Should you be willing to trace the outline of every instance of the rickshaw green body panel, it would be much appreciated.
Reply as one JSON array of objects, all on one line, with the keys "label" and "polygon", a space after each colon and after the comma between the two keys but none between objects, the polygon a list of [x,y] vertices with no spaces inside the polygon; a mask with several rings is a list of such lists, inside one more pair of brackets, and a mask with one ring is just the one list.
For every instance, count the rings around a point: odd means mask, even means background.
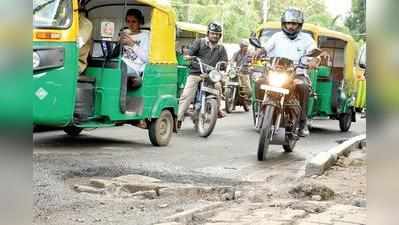
[{"label": "rickshaw green body panel", "polygon": [[[144,73],[142,86],[136,90],[128,91],[128,96],[133,96],[139,98],[145,103],[142,111],[131,115],[123,113],[120,110],[121,69],[119,64],[116,68],[107,68],[103,69],[98,67],[89,67],[86,72],[88,76],[96,78],[95,103],[95,116],[110,121],[139,120],[149,118],[156,118],[160,116],[161,111],[167,108],[170,109],[173,114],[177,114],[178,100],[176,96],[177,90],[177,86],[176,65],[170,64],[147,64]],[[115,60],[116,63],[120,64],[120,60]]]},{"label": "rickshaw green body panel", "polygon": [[[125,114],[120,111],[120,101],[121,79],[120,59],[114,59],[117,68],[88,67],[86,74],[91,77],[95,77],[96,81],[94,98],[95,102],[95,111],[93,116],[87,121],[75,125],[81,127],[98,127],[111,126],[116,122],[120,122],[130,120],[141,120],[145,119],[158,118],[163,109],[169,109],[175,115],[177,114],[178,100],[178,86],[177,65],[171,64],[148,64],[144,72],[142,87],[128,92],[128,96],[135,96],[142,99],[144,106],[142,112],[135,114]],[[75,104],[77,85],[78,64],[76,60],[78,57],[78,51],[76,43],[69,43],[33,42],[33,48],[48,47],[63,47],[65,50],[65,63],[63,67],[36,72],[33,75],[34,98],[33,107],[33,124],[57,126],[63,127],[73,123],[73,115],[75,108]]]},{"label": "rickshaw green body panel", "polygon": [[46,70],[41,72],[39,71],[33,73],[33,124],[59,126],[64,126],[72,121],[75,104],[76,85],[78,70],[77,57],[78,59],[78,49],[75,42],[33,42],[33,48],[50,47],[61,47],[65,49],[64,65],[63,67]]},{"label": "rickshaw green body panel", "polygon": [[312,70],[309,74],[312,84],[313,91],[317,93],[317,98],[309,98],[308,105],[308,117],[319,116],[328,116],[333,113],[331,108],[332,100],[332,91],[333,85],[332,81],[330,77],[331,73],[331,69],[327,67],[320,67],[320,68]]},{"label": "rickshaw green body panel", "polygon": [[337,112],[333,112],[333,98],[334,100],[333,91],[333,82],[331,76],[331,68],[325,66],[321,66],[318,68],[310,71],[309,74],[312,83],[312,87],[313,91],[317,94],[316,98],[309,98],[308,103],[308,117],[326,117],[342,113],[348,113],[354,102],[352,97],[345,95],[345,91],[338,92],[341,96],[336,96],[338,103],[337,108]]},{"label": "rickshaw green body panel", "polygon": [[189,65],[186,60],[185,61],[182,54],[178,54],[177,56],[178,66],[177,70],[178,82],[177,80],[178,85],[177,96],[180,96],[185,86],[186,81],[190,71],[189,66]]}]

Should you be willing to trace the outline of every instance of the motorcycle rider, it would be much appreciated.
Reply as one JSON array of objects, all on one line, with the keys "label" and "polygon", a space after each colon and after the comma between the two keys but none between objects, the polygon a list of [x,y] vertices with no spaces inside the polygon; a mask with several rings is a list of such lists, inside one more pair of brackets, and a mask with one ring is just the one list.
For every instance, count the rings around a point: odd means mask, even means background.
[{"label": "motorcycle rider", "polygon": [[[316,48],[316,43],[310,35],[301,31],[304,21],[304,15],[301,10],[293,8],[289,8],[282,14],[281,21],[281,25],[282,31],[276,33],[268,40],[263,48],[257,50],[257,55],[262,55],[264,54],[270,57],[284,57],[293,60],[296,64],[302,56],[310,52]],[[310,87],[310,80],[304,69],[298,68],[296,71],[296,77],[294,81],[295,85],[295,91],[302,109],[301,111],[298,136],[304,137],[309,135],[309,131],[307,127],[307,102],[309,97]],[[316,67],[317,62],[313,60],[309,65],[309,69]]]},{"label": "motorcycle rider", "polygon": [[[187,51],[188,55],[185,55],[185,59],[188,60],[192,59],[194,55],[199,58],[202,62],[208,65],[215,67],[218,62],[223,61],[227,62],[228,58],[227,53],[223,45],[219,44],[218,43],[221,38],[222,34],[222,26],[216,22],[212,22],[208,24],[207,37],[195,40]],[[201,72],[200,67],[198,63],[193,63],[190,69],[190,74],[187,78],[187,80],[179,101],[179,110],[177,118],[177,127],[180,128],[186,112],[193,100],[198,87],[198,85],[201,80],[200,76]],[[218,105],[219,109],[218,116],[220,118],[224,117],[224,113],[220,110],[220,106],[222,89],[220,82],[214,85],[219,90],[218,101]]]},{"label": "motorcycle rider", "polygon": [[249,99],[251,95],[251,90],[249,78],[248,64],[251,56],[251,54],[248,49],[249,43],[246,39],[242,39],[240,42],[240,50],[239,50],[233,54],[232,61],[237,67],[241,67],[241,69],[239,72],[239,79],[247,99]]}]

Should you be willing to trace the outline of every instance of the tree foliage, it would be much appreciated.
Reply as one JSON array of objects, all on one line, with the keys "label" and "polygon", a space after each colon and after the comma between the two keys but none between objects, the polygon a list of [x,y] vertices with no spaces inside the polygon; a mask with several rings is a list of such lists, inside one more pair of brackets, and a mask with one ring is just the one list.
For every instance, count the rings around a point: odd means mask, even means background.
[{"label": "tree foliage", "polygon": [[351,14],[347,19],[345,23],[345,24],[349,29],[356,40],[366,39],[365,38],[366,30],[366,0],[352,0],[352,9]]},{"label": "tree foliage", "polygon": [[315,0],[269,0],[269,11],[268,20],[280,20],[282,13],[289,7],[293,7],[301,9],[304,13],[306,17],[308,17],[314,15],[324,15],[324,16],[328,15],[324,2],[325,1]]},{"label": "tree foliage", "polygon": [[[242,38],[247,38],[262,22],[263,16],[262,5],[264,0],[171,0],[172,5],[176,10],[178,20],[191,22],[205,25],[212,21],[223,22],[224,30],[224,42],[237,42]],[[334,19],[327,11],[323,0],[269,0],[268,21],[279,21],[282,13],[289,7],[295,7],[304,11],[306,22],[312,23],[318,25],[349,34],[351,30],[355,30],[350,26],[347,27],[341,26],[334,22]],[[366,1],[364,0],[352,0],[355,2]]]}]

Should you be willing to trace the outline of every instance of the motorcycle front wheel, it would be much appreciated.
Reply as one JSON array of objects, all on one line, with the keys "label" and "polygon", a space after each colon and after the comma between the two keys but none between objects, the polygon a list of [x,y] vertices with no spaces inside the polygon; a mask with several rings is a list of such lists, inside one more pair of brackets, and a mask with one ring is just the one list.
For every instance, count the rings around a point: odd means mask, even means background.
[{"label": "motorcycle front wheel", "polygon": [[266,158],[270,143],[272,134],[272,121],[274,110],[274,106],[268,105],[261,111],[261,114],[263,114],[263,121],[262,126],[260,130],[260,134],[259,139],[257,156],[259,161],[263,161],[267,159]]},{"label": "motorcycle front wheel", "polygon": [[217,99],[207,99],[205,103],[205,113],[203,114],[200,113],[198,117],[197,128],[200,137],[207,137],[211,134],[214,129],[217,120],[218,108],[218,104],[216,100]]}]

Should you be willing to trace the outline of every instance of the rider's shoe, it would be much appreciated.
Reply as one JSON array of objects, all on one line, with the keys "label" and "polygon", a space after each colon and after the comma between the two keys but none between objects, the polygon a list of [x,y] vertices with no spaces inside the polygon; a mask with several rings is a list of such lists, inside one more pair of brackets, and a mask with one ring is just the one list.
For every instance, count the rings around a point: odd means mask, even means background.
[{"label": "rider's shoe", "polygon": [[225,116],[225,114],[220,110],[218,113],[218,118],[224,118]]},{"label": "rider's shoe", "polygon": [[309,136],[310,133],[307,126],[303,127],[305,128],[299,129],[298,136],[303,137]]},{"label": "rider's shoe", "polygon": [[300,121],[298,136],[303,137],[309,136],[310,133],[308,129],[308,125],[307,120],[303,120],[305,121]]},{"label": "rider's shoe", "polygon": [[180,130],[182,125],[182,121],[180,120],[178,120],[177,123],[177,129]]}]

